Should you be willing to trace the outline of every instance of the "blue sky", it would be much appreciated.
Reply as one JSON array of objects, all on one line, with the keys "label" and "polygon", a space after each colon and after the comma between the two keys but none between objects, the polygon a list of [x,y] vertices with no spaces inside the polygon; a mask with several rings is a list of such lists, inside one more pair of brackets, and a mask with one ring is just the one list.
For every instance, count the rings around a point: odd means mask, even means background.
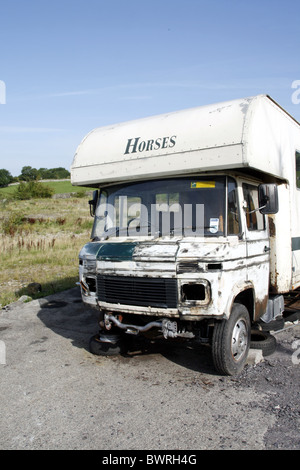
[{"label": "blue sky", "polygon": [[292,88],[292,83],[300,80],[300,41],[299,30],[300,4],[298,0],[163,0],[0,0],[0,86],[2,82],[2,103],[5,83],[5,104],[0,104],[0,167],[9,170],[13,176],[20,174],[23,166],[51,168],[61,166],[69,169],[78,144],[89,131],[96,127],[201,105],[264,93],[269,94],[300,122],[300,104],[291,98],[298,90]]}]

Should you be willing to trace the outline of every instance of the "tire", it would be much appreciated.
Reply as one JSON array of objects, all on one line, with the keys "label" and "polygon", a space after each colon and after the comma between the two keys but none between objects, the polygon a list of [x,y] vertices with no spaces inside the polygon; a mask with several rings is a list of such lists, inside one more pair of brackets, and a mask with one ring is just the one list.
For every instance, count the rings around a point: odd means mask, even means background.
[{"label": "tire", "polygon": [[276,338],[272,335],[269,333],[258,330],[256,331],[252,331],[251,334],[250,348],[253,349],[258,349],[262,350],[262,353],[264,357],[272,354],[275,352],[277,344]]},{"label": "tire", "polygon": [[113,334],[109,334],[105,332],[100,332],[100,333],[91,337],[89,343],[89,349],[91,353],[96,355],[103,356],[110,356],[117,355],[124,352],[124,348],[123,339],[121,335]]},{"label": "tire", "polygon": [[247,308],[243,305],[238,303],[234,303],[229,320],[223,320],[215,324],[213,332],[212,343],[212,355],[215,368],[220,373],[226,375],[235,375],[241,372],[247,360],[250,344],[251,326],[249,314]]},{"label": "tire", "polygon": [[287,322],[294,322],[298,320],[300,320],[300,311],[298,310],[292,311],[288,311],[288,310],[284,312],[284,321]]},{"label": "tire", "polygon": [[259,322],[259,325],[262,331],[268,332],[271,331],[278,331],[284,328],[284,318],[280,318],[271,321],[267,323],[263,322],[264,321]]}]

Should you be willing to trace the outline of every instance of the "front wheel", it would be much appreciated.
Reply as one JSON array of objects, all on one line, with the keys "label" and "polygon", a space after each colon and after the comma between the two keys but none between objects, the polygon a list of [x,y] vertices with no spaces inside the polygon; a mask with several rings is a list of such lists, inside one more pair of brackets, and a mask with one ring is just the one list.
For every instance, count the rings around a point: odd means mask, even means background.
[{"label": "front wheel", "polygon": [[228,320],[223,320],[215,324],[213,332],[212,345],[212,352],[213,360],[216,370],[222,374],[229,375],[235,375],[241,372],[246,362],[250,346],[251,332],[251,326],[249,314],[247,309],[243,304],[234,303],[231,314]]}]

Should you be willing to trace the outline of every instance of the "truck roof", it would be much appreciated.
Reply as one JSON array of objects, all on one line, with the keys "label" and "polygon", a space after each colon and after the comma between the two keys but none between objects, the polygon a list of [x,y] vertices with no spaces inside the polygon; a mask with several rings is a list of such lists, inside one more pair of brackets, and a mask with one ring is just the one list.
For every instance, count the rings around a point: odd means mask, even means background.
[{"label": "truck roof", "polygon": [[104,184],[140,180],[231,169],[239,170],[249,168],[286,180],[290,179],[296,162],[291,162],[291,154],[295,155],[295,149],[300,150],[300,124],[267,95],[256,96],[212,104],[98,128],[91,131],[82,141],[78,147],[71,166],[71,184],[95,187]]}]

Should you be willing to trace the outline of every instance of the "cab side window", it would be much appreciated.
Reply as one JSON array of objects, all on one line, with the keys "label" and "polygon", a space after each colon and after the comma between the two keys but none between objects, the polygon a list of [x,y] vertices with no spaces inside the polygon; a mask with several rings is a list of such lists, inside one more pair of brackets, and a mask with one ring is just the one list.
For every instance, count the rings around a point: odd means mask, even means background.
[{"label": "cab side window", "polygon": [[245,207],[245,213],[247,225],[248,230],[265,230],[265,222],[264,215],[259,212],[258,207],[259,209],[258,187],[251,185],[247,184],[243,184],[243,190],[244,200],[246,204]]}]

